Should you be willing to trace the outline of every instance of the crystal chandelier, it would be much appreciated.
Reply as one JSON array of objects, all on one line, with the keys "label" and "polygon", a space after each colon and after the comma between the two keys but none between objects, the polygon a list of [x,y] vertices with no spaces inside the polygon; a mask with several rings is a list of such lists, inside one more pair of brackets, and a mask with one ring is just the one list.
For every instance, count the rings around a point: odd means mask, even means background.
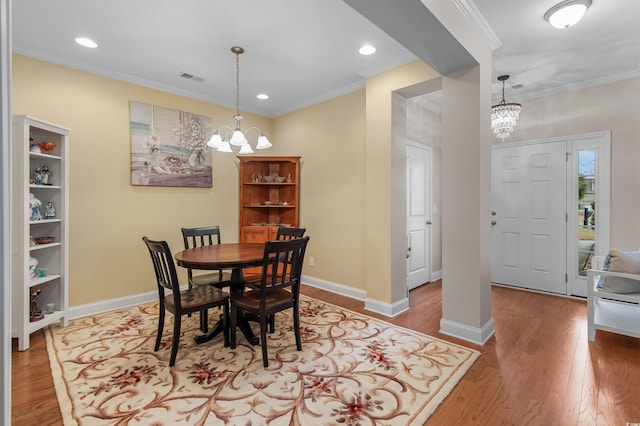
[{"label": "crystal chandelier", "polygon": [[491,107],[491,127],[496,137],[504,141],[505,138],[509,137],[517,122],[521,109],[521,105],[516,103],[508,103],[505,101],[504,94],[505,82],[509,77],[509,75],[500,75],[497,79],[502,82],[502,99],[498,104]]},{"label": "crystal chandelier", "polygon": [[239,55],[244,53],[244,48],[235,46],[230,49],[236,56],[236,114],[233,116],[236,121],[236,125],[235,129],[225,125],[220,126],[207,143],[207,145],[221,152],[232,153],[231,145],[240,147],[239,154],[251,154],[254,152],[245,136],[245,133],[253,130],[259,134],[257,142],[256,149],[266,149],[272,146],[268,139],[258,127],[250,127],[244,133],[241,128],[241,121],[243,117],[239,112]]}]

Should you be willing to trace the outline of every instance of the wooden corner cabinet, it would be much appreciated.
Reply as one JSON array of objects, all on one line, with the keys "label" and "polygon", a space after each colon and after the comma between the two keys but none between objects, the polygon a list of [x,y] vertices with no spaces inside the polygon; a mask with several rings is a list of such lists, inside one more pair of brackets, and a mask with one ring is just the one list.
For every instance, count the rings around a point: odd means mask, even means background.
[{"label": "wooden corner cabinet", "polygon": [[[67,325],[68,285],[68,156],[69,130],[28,116],[13,116],[11,156],[11,171],[12,175],[11,196],[12,203],[11,220],[12,267],[11,275],[12,291],[12,336],[18,338],[18,347],[20,351],[28,349],[31,333],[57,322]],[[48,147],[44,144],[39,142],[51,142]]]},{"label": "wooden corner cabinet", "polygon": [[299,182],[300,156],[239,156],[240,169],[240,242],[263,242],[270,239],[275,239],[277,231],[279,225],[295,227],[299,226]]}]

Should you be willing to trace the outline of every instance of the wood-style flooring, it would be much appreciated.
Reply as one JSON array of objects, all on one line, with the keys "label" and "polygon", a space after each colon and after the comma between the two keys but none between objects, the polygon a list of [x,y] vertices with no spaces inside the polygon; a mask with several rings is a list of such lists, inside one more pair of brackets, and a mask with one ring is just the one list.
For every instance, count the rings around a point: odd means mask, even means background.
[{"label": "wood-style flooring", "polygon": [[[640,340],[598,330],[594,343],[587,340],[586,305],[584,301],[500,287],[492,288],[492,307],[496,333],[485,346],[478,346],[440,334],[438,330],[441,317],[441,282],[435,282],[420,287],[410,292],[410,310],[392,319],[365,311],[361,302],[307,286],[303,286],[303,294],[379,318],[388,322],[480,350],[482,355],[428,420],[428,425],[606,425],[625,426],[631,423],[640,423]],[[12,359],[12,425],[62,425],[42,332],[32,334],[31,346],[28,351],[18,352],[14,341]]]}]

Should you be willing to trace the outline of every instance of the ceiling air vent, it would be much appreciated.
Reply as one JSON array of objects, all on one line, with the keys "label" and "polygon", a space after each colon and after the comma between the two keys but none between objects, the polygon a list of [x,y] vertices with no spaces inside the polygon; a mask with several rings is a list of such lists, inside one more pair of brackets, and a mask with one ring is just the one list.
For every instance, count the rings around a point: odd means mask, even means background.
[{"label": "ceiling air vent", "polygon": [[187,79],[194,81],[201,82],[205,80],[202,78],[186,72],[182,72],[178,74],[179,77]]},{"label": "ceiling air vent", "polygon": [[516,84],[512,86],[512,89],[519,89],[524,87],[524,85],[522,84]]}]

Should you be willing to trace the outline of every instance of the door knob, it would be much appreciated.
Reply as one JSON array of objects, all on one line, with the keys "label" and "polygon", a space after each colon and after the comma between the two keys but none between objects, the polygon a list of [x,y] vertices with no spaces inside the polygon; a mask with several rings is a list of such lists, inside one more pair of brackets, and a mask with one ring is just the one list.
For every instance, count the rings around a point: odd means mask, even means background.
[{"label": "door knob", "polygon": [[491,215],[495,216],[497,214],[496,211],[492,211],[491,214]]},{"label": "door knob", "polygon": [[432,225],[432,221],[431,220],[427,220],[426,225]]},{"label": "door knob", "polygon": [[491,225],[496,225],[497,222],[494,220],[492,220],[491,223]]}]

